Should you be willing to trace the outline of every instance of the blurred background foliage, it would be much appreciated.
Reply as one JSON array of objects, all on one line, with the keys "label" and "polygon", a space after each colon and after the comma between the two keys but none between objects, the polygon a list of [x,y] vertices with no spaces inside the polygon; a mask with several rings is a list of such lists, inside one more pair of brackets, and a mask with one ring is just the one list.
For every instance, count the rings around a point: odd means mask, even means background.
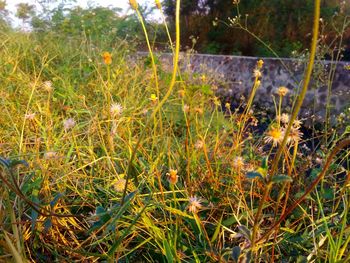
[{"label": "blurred background foliage", "polygon": [[[182,50],[193,48],[200,53],[239,55],[265,57],[274,56],[270,50],[255,38],[252,34],[259,38],[281,57],[291,57],[294,52],[301,52],[308,48],[310,42],[312,27],[313,0],[234,0],[183,0],[181,10]],[[39,1],[41,6],[40,11],[36,10],[34,5],[24,3],[17,5],[16,17],[38,34],[53,34],[61,38],[79,38],[84,37],[92,43],[101,47],[113,47],[115,42],[119,40],[127,41],[131,48],[140,50],[145,49],[142,29],[134,13],[125,15],[120,8],[109,8],[92,5],[86,8],[78,7],[72,4],[74,0],[43,0]],[[338,51],[341,47],[344,60],[350,60],[350,26],[344,28],[344,23],[349,22],[350,14],[350,2],[341,0],[323,0],[321,9],[322,25],[322,42],[330,46],[329,50]],[[147,29],[154,46],[161,50],[168,50],[169,47],[163,25],[153,17],[153,10],[157,7],[151,2],[147,5],[139,7],[147,22]],[[175,0],[163,0],[161,5],[171,27],[173,27],[175,4]],[[6,1],[0,0],[0,26],[2,30],[9,29],[8,11],[6,7]],[[244,28],[230,25],[228,18],[236,18]],[[342,46],[337,46],[339,42],[334,39],[342,39]],[[325,58],[330,58],[333,54],[325,54]]]}]

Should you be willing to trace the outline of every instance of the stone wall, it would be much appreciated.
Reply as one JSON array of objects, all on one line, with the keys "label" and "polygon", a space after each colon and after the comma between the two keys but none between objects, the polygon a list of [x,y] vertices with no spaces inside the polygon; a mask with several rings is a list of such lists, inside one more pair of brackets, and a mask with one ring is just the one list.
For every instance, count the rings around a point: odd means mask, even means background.
[{"label": "stone wall", "polygon": [[[254,79],[253,72],[257,61],[261,58],[251,57],[195,54],[189,55],[181,54],[180,64],[183,70],[207,75],[216,81],[218,95],[226,100],[238,100],[242,95],[247,97],[252,87]],[[334,119],[346,109],[350,108],[350,71],[347,67],[350,63],[341,62],[335,63],[328,61],[316,62],[312,79],[305,99],[300,114],[302,118],[314,119],[317,121],[322,121],[325,115],[327,102],[328,99],[331,107],[331,118]],[[262,71],[261,85],[256,94],[254,104],[261,108],[274,110],[273,101],[272,97],[277,89],[281,86],[286,86],[291,91],[286,98],[284,105],[285,112],[290,112],[295,96],[299,93],[306,66],[306,61],[294,59],[263,58],[264,63]],[[171,64],[172,60],[171,54],[163,54],[159,57],[163,64]],[[330,98],[327,95],[330,88],[331,94]]]}]

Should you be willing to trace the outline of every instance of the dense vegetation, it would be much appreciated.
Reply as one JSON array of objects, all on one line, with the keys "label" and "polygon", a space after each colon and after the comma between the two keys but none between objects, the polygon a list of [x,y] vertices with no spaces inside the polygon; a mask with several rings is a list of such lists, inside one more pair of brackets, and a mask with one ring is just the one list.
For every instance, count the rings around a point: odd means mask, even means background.
[{"label": "dense vegetation", "polygon": [[[209,76],[181,70],[177,66],[180,47],[180,6],[178,1],[172,45],[170,49],[174,54],[174,65],[159,64],[152,51],[154,37],[167,38],[166,30],[160,33],[158,25],[144,20],[143,9],[133,0],[131,4],[134,14],[128,17],[119,17],[118,10],[73,8],[65,11],[64,6],[59,6],[47,18],[21,11],[22,20],[32,19],[33,32],[17,32],[8,27],[5,18],[0,33],[0,101],[2,112],[0,122],[0,261],[9,262],[244,262],[350,262],[350,222],[349,214],[350,190],[349,127],[343,126],[305,133],[297,114],[312,71],[313,58],[323,56],[318,31],[318,0],[309,5],[316,10],[308,12],[308,27],[313,40],[308,54],[309,64],[301,90],[292,112],[285,112],[280,106],[289,91],[286,87],[277,87],[275,116],[270,119],[254,111],[254,94],[263,81],[264,60],[258,60],[252,76],[254,83],[250,96],[241,102],[240,109],[234,110],[226,99],[216,97],[213,81]],[[130,42],[141,40],[144,47],[150,47],[150,55],[146,59],[138,58],[131,52],[138,47]],[[256,127],[268,127],[262,131]]]}]

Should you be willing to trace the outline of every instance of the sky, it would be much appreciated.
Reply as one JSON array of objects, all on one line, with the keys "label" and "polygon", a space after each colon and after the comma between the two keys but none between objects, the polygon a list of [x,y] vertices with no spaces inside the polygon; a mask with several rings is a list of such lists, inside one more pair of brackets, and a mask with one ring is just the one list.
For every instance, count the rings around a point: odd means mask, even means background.
[{"label": "sky", "polygon": [[[127,9],[129,5],[129,1],[127,0],[96,0],[90,1],[92,0],[76,0],[76,4],[81,6],[83,7],[88,5],[88,2],[92,2],[98,4],[98,5],[108,7],[106,6],[120,7],[124,9],[125,10]],[[7,5],[10,10],[15,10],[15,6],[19,3],[27,3],[34,4],[38,1],[34,0],[7,0]],[[138,0],[138,3],[142,4],[146,3],[150,4],[154,4],[152,0]]]},{"label": "sky", "polygon": [[[79,5],[83,7],[87,7],[89,2],[93,3],[99,6],[103,6],[106,7],[110,6],[115,7],[119,7],[123,9],[123,12],[127,12],[129,7],[129,0],[92,0],[94,1],[88,0],[76,0],[76,5]],[[25,3],[34,4],[34,5],[38,2],[35,0],[7,0],[7,9],[11,11],[13,15],[16,11],[16,5],[19,3]],[[154,5],[154,0],[138,0],[136,1],[140,4],[147,4]],[[20,25],[20,22],[12,15],[11,17],[15,25]]]}]

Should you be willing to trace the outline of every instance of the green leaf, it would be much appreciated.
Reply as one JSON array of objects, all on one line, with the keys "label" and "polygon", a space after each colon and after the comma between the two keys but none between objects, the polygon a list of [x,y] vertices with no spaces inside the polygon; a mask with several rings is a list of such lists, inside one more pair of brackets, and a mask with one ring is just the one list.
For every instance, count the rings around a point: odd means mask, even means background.
[{"label": "green leaf", "polygon": [[235,246],[234,248],[233,246],[232,253],[232,257],[234,261],[234,262],[238,262],[241,252],[241,250],[239,246]]},{"label": "green leaf", "polygon": [[273,176],[271,180],[272,180],[273,183],[279,183],[292,182],[293,180],[290,176],[284,175],[280,174],[282,175],[277,175]]},{"label": "green leaf", "polygon": [[237,222],[237,221],[236,217],[232,216],[233,217],[230,217],[223,221],[222,224],[223,225],[227,227],[231,226],[232,225]]},{"label": "green leaf", "polygon": [[170,246],[167,240],[164,240],[163,243],[165,250],[167,261],[167,262],[172,263],[173,261],[173,257]]},{"label": "green leaf", "polygon": [[246,178],[249,179],[253,179],[258,178],[263,179],[263,175],[260,173],[256,171],[251,171],[253,172],[249,172],[246,174]]},{"label": "green leaf", "polygon": [[264,157],[261,163],[261,168],[265,169],[263,170],[268,170],[268,156]]}]

